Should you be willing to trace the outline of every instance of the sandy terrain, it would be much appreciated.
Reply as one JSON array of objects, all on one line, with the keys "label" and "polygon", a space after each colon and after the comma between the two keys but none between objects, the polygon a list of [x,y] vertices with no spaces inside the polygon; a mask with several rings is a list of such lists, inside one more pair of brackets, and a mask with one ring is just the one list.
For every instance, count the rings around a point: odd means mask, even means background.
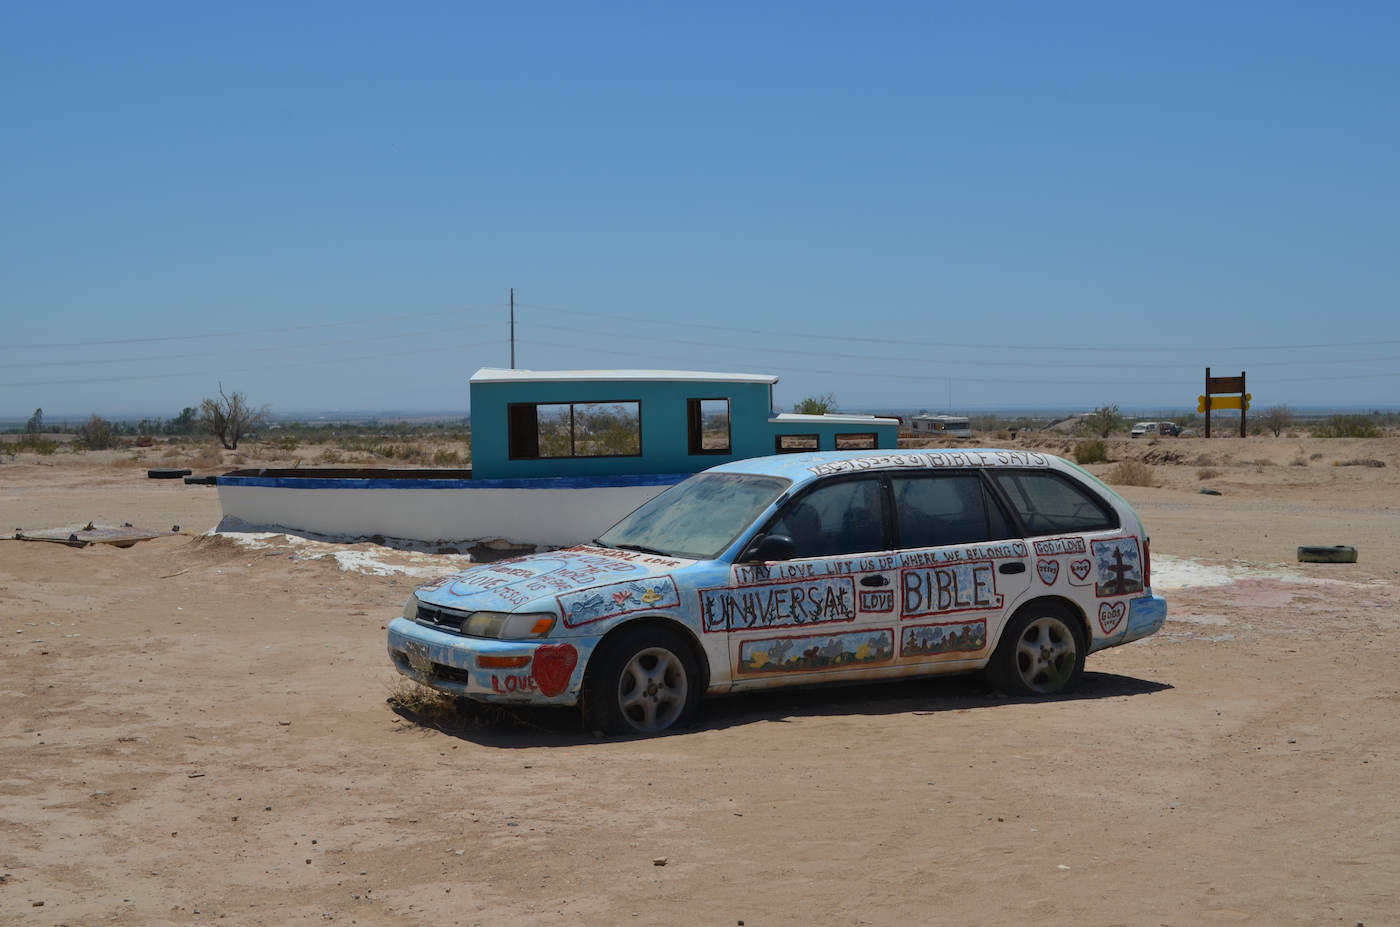
[{"label": "sandy terrain", "polygon": [[[51,924],[698,925],[1002,925],[1397,924],[1400,906],[1400,677],[1395,672],[1400,621],[1400,442],[1268,439],[1115,444],[1117,456],[1181,451],[1181,464],[1156,468],[1157,487],[1122,487],[1152,532],[1155,586],[1171,601],[1171,619],[1158,637],[1091,657],[1082,691],[1048,703],[997,698],[976,677],[724,699],[704,703],[694,729],[658,739],[596,738],[569,715],[435,730],[391,709],[383,627],[416,584],[463,561],[358,545],[337,549],[282,536],[250,541],[176,535],[121,549],[0,541],[0,924]],[[0,529],[87,523],[207,530],[220,518],[214,490],[148,479],[121,452],[0,460]],[[1294,563],[1298,543],[1357,545],[1359,565]],[[1213,456],[1215,497],[1198,494],[1201,453]],[[1354,456],[1384,459],[1386,468],[1329,466]]]}]

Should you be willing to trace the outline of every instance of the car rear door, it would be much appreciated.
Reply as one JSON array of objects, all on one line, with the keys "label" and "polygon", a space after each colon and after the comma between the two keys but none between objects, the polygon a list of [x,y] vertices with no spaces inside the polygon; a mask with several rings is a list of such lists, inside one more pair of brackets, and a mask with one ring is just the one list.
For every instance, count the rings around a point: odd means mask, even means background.
[{"label": "car rear door", "polygon": [[1111,645],[1125,634],[1129,599],[1143,592],[1145,584],[1145,542],[1134,526],[1123,526],[1116,511],[1088,484],[1067,474],[1049,470],[1003,470],[993,471],[992,478],[1025,526],[1027,539],[1035,559],[1036,588],[1042,594],[1061,596],[1077,603],[1087,618],[1090,651]]},{"label": "car rear door", "polygon": [[1031,588],[1030,554],[1017,528],[979,472],[971,469],[962,471],[898,472],[890,474],[894,517],[900,551],[898,594],[900,625],[898,661],[902,665],[942,664],[985,660],[1005,618]]}]

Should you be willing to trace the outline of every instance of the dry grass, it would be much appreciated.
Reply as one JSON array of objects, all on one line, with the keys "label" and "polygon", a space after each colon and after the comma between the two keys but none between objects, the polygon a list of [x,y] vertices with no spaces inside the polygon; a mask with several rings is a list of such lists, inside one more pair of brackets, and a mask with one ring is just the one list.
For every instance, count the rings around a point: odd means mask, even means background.
[{"label": "dry grass", "polygon": [[1374,468],[1382,468],[1386,466],[1384,461],[1371,458],[1354,458],[1344,461],[1338,461],[1334,462],[1333,466],[1348,467],[1356,466]]},{"label": "dry grass", "polygon": [[443,448],[436,451],[432,454],[431,462],[436,467],[442,467],[447,468],[460,466],[462,462],[462,456],[458,451]]},{"label": "dry grass", "polygon": [[1204,467],[1197,470],[1196,476],[1198,480],[1204,480],[1213,479],[1219,476],[1219,471],[1209,467]]},{"label": "dry grass", "polygon": [[1304,467],[1308,466],[1308,461],[1303,456],[1299,455],[1290,462],[1290,466],[1300,467]]},{"label": "dry grass", "polygon": [[1109,471],[1106,477],[1107,482],[1117,485],[1144,486],[1156,486],[1153,467],[1140,461],[1128,460],[1119,463]]},{"label": "dry grass", "polygon": [[[408,712],[429,723],[441,724],[458,718],[458,704],[456,699],[417,680],[400,674],[389,686],[389,700],[394,706]],[[432,661],[425,655],[416,653],[409,655],[410,666],[422,681],[431,682],[435,675]]]}]

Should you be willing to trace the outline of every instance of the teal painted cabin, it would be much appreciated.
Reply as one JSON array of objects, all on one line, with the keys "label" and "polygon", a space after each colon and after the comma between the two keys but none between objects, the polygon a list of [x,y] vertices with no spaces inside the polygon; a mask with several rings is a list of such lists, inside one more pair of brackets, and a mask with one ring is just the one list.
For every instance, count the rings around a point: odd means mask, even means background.
[{"label": "teal painted cabin", "polygon": [[802,415],[773,412],[772,391],[776,376],[663,370],[538,371],[482,368],[470,380],[474,480],[603,477],[692,473],[731,461],[792,451],[897,449],[898,419],[862,415]]}]

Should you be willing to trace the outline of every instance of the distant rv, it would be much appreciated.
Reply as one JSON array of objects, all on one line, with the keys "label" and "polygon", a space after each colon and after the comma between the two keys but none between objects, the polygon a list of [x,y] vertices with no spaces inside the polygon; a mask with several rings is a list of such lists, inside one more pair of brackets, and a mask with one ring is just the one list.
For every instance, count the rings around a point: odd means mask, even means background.
[{"label": "distant rv", "polygon": [[972,432],[969,418],[962,416],[940,415],[917,415],[910,418],[911,428],[914,432],[939,434],[948,436],[964,438],[972,438]]}]

